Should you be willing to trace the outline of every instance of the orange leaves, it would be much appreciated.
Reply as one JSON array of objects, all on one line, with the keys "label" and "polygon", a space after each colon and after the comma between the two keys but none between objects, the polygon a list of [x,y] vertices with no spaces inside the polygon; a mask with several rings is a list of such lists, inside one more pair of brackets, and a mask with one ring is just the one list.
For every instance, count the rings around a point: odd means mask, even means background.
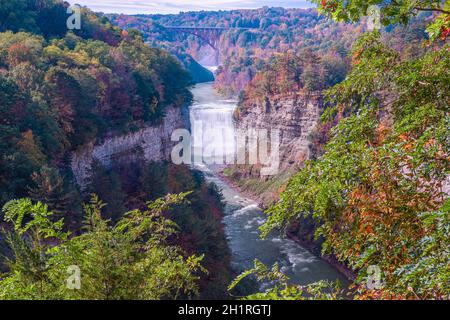
[{"label": "orange leaves", "polygon": [[32,130],[28,130],[23,133],[22,132],[22,137],[18,144],[22,151],[27,157],[30,161],[32,161],[35,165],[39,165],[45,162],[45,156],[40,149],[35,140]]},{"label": "orange leaves", "polygon": [[436,139],[432,138],[433,139],[429,139],[425,144],[425,148],[429,148],[435,146],[436,146]]},{"label": "orange leaves", "polygon": [[361,293],[357,295],[356,299],[359,300],[403,300],[407,299],[407,297],[403,295],[397,294],[392,293],[382,289],[378,290],[372,290],[368,291],[365,287],[359,285],[358,289]]},{"label": "orange leaves", "polygon": [[361,50],[355,51],[352,55],[352,61],[353,65],[357,66],[358,65],[361,63],[361,54],[363,53],[363,49],[359,49]]},{"label": "orange leaves", "polygon": [[127,38],[129,34],[128,31],[124,30],[123,31],[122,29],[121,34],[122,39],[126,39]]},{"label": "orange leaves", "polygon": [[278,194],[279,195],[280,195],[285,192],[287,186],[285,185],[281,186],[280,189],[279,187],[277,192]]},{"label": "orange leaves", "polygon": [[409,135],[405,133],[404,133],[399,136],[399,137],[401,141],[405,141],[409,140]]},{"label": "orange leaves", "polygon": [[23,62],[29,61],[31,59],[30,55],[30,50],[27,46],[22,43],[16,43],[11,45],[8,49],[8,62],[12,68],[18,65]]},{"label": "orange leaves", "polygon": [[[439,191],[442,187],[442,182],[429,177],[414,163],[413,159],[417,141],[405,134],[400,136],[392,153],[381,147],[374,150],[370,157],[369,172],[361,176],[361,180],[349,191],[345,208],[331,230],[331,236],[327,235],[330,244],[340,258],[356,263],[364,263],[364,266],[382,262],[382,268],[388,282],[395,278],[394,271],[401,266],[411,263],[410,249],[412,243],[416,243],[430,232],[420,219],[418,213],[436,210],[443,204]],[[388,126],[381,124],[376,131],[376,139],[379,144],[385,141],[391,130]],[[366,298],[386,297],[388,299],[395,299],[400,297],[388,295],[390,293],[381,291],[375,293],[371,292]],[[433,148],[437,142],[431,138],[424,144]]]},{"label": "orange leaves", "polygon": [[385,139],[392,130],[390,126],[386,125],[388,124],[383,122],[382,121],[376,130],[376,138],[378,143],[383,143]]},{"label": "orange leaves", "polygon": [[362,228],[364,229],[364,233],[369,234],[374,234],[374,230],[372,226],[370,225],[366,225]]}]

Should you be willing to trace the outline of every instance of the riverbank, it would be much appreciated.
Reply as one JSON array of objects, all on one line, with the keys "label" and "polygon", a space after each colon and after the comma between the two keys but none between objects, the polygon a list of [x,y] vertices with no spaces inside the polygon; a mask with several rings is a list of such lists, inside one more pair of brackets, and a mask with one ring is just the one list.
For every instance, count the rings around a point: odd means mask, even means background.
[{"label": "riverbank", "polygon": [[[321,255],[321,248],[315,242],[309,241],[302,239],[296,235],[293,231],[288,231],[286,235],[288,238],[307,250],[312,254],[326,262],[332,266],[350,282],[354,282],[356,278],[355,273],[348,267],[344,263],[339,262],[337,258],[331,255]],[[264,211],[268,209],[269,205],[260,197],[258,195],[242,189],[236,182],[228,176],[222,170],[217,172],[217,175],[229,186],[234,190],[257,203],[260,208]],[[313,238],[313,235],[310,237]]]},{"label": "riverbank", "polygon": [[232,179],[225,174],[224,174],[223,170],[217,172],[217,175],[227,184],[234,190],[237,192],[250,199],[257,203],[260,208],[264,211],[268,209],[268,205],[257,195],[246,190],[244,190]]}]

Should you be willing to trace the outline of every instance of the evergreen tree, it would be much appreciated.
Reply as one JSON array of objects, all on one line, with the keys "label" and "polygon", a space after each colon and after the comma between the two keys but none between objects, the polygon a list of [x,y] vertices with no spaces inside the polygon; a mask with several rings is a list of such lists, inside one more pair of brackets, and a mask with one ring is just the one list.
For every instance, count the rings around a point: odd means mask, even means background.
[{"label": "evergreen tree", "polygon": [[120,218],[122,213],[126,211],[125,200],[125,194],[122,188],[122,185],[120,177],[114,170],[108,170],[98,161],[94,161],[92,165],[87,185],[86,193],[91,195],[96,194],[107,203],[106,210],[108,217],[114,221],[116,221]]},{"label": "evergreen tree", "polygon": [[45,166],[43,166],[39,172],[33,173],[32,178],[35,185],[29,188],[29,195],[32,200],[36,202],[41,202],[47,204],[52,212],[60,218],[65,213],[73,212],[76,207],[76,201],[77,195],[75,190],[69,190],[64,180],[57,169]]}]

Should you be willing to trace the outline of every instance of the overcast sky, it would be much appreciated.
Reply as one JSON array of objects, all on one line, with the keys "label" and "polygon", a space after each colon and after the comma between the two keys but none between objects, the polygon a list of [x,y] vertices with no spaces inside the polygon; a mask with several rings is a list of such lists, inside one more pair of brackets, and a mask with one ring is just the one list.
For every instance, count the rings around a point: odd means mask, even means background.
[{"label": "overcast sky", "polygon": [[258,8],[266,6],[293,8],[305,8],[312,7],[312,4],[308,1],[282,0],[229,0],[68,0],[72,4],[77,3],[88,7],[95,11],[100,11],[105,13],[146,14],[151,14],[160,13],[164,14],[173,13],[178,13],[181,11],[218,10],[243,9]]}]

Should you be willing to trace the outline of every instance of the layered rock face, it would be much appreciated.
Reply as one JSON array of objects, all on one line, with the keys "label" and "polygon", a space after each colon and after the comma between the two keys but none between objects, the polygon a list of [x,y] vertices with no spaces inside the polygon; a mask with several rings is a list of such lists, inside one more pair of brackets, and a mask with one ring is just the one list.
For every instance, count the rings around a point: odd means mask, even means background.
[{"label": "layered rock face", "polygon": [[301,164],[310,158],[310,142],[309,137],[318,124],[323,104],[322,98],[317,94],[296,94],[290,96],[266,98],[259,102],[248,103],[241,107],[237,123],[238,128],[242,130],[249,129],[278,129],[280,132],[280,172],[290,167]]},{"label": "layered rock face", "polygon": [[115,162],[131,162],[139,159],[148,162],[170,160],[170,156],[173,146],[177,143],[171,142],[171,136],[174,130],[188,127],[184,110],[181,108],[170,107],[166,109],[166,115],[161,124],[156,126],[150,126],[142,128],[135,132],[122,136],[107,138],[100,144],[91,143],[84,146],[72,154],[71,163],[71,167],[77,182],[82,189],[85,186],[87,178],[89,177],[92,165],[94,161],[98,161],[103,165],[108,168]]},{"label": "layered rock face", "polygon": [[216,50],[209,45],[204,45],[197,48],[190,48],[189,53],[197,60],[200,65],[205,66],[219,66],[220,64],[220,49]]}]

